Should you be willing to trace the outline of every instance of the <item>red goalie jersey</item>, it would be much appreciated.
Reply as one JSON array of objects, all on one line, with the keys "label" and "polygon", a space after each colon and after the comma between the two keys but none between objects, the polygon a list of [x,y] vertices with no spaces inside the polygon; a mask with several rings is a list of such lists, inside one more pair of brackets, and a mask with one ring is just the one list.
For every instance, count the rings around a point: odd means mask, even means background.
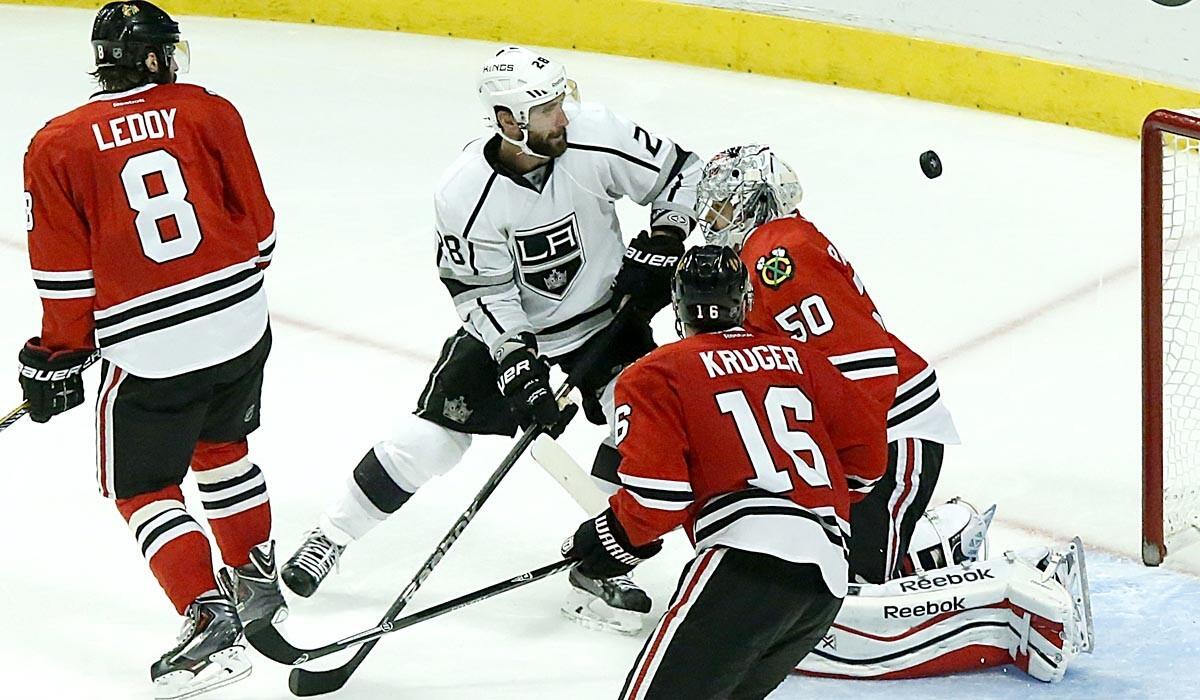
[{"label": "red goalie jersey", "polygon": [[860,385],[876,401],[879,420],[886,419],[889,441],[907,437],[927,439],[946,444],[957,444],[958,436],[949,413],[943,405],[933,367],[885,328],[882,316],[852,266],[814,225],[797,213],[763,224],[746,237],[740,256],[750,271],[755,300],[745,322],[747,329],[772,334],[784,333],[821,353],[848,378]]},{"label": "red goalie jersey", "polygon": [[622,487],[610,502],[633,545],[643,545],[682,524],[698,549],[721,545],[819,565],[830,591],[839,596],[846,594],[850,488],[868,486],[881,476],[886,462],[886,441],[882,423],[862,419],[867,396],[814,351],[788,339],[733,330],[702,334],[659,348],[625,370],[617,381],[614,433],[622,459],[618,472]]},{"label": "red goalie jersey", "polygon": [[49,122],[33,139],[24,158],[28,244],[35,283],[43,304],[42,345],[52,351],[100,348],[105,358],[137,376],[158,379],[217,364],[250,349],[267,328],[267,311],[262,269],[269,263],[274,245],[273,215],[240,116],[232,104],[196,85],[146,85],[123,93],[100,93],[85,105]]}]

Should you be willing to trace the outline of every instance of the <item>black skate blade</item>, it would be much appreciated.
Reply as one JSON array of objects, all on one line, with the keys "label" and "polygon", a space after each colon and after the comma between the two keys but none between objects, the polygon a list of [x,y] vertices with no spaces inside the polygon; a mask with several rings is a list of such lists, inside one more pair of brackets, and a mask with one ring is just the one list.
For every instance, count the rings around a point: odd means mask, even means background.
[{"label": "black skate blade", "polygon": [[245,626],[245,637],[252,647],[264,656],[281,664],[288,665],[295,665],[307,661],[309,652],[294,646],[284,638],[276,627],[267,619],[260,619],[251,622]]}]

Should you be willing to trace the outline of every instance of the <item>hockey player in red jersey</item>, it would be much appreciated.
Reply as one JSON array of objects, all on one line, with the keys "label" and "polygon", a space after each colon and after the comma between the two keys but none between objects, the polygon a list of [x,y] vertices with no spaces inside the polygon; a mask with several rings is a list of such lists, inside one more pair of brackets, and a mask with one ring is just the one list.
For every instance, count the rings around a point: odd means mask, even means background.
[{"label": "hockey player in red jersey", "polygon": [[564,545],[564,555],[580,560],[579,571],[598,577],[624,574],[660,548],[658,537],[683,525],[698,554],[686,568],[670,606],[647,641],[627,679],[621,697],[636,700],[651,698],[764,698],[822,638],[846,594],[851,485],[871,484],[881,476],[885,461],[885,430],[880,422],[862,418],[869,398],[816,351],[784,337],[747,332],[740,327],[751,299],[746,269],[731,248],[710,245],[689,250],[680,261],[672,297],[684,340],[657,349],[624,371],[616,386],[615,436],[622,459],[618,474],[623,487],[610,500],[610,509],[583,524]]},{"label": "hockey player in red jersey", "polygon": [[744,324],[751,331],[786,335],[825,356],[848,378],[870,395],[872,404],[861,416],[888,430],[887,472],[850,511],[850,593],[825,639],[798,667],[802,672],[834,677],[901,678],[935,675],[1012,663],[1041,681],[1061,680],[1071,659],[1092,647],[1082,547],[1078,542],[1064,551],[1007,552],[1001,560],[980,561],[993,508],[981,515],[957,499],[925,512],[940,470],[943,445],[957,443],[955,427],[942,401],[933,368],[889,331],[863,283],[841,252],[795,209],[802,191],[794,171],[763,145],[748,145],[725,150],[707,163],[699,189],[702,226],[709,241],[732,244],[751,271],[755,302]]},{"label": "hockey player in red jersey", "polygon": [[[175,21],[149,1],[111,2],[98,11],[91,36],[100,90],[88,103],[47,123],[32,139],[24,163],[26,218],[32,274],[43,306],[42,330],[20,350],[20,381],[32,420],[44,422],[84,401],[81,370],[97,351],[103,359],[97,410],[98,486],[102,495],[115,500],[150,568],[175,608],[187,618],[178,645],[150,667],[157,698],[184,697],[237,680],[251,671],[240,640],[243,621],[287,613],[277,580],[270,530],[270,507],[262,473],[248,458],[247,435],[258,427],[263,368],[271,343],[263,276],[274,250],[274,214],[266,196],[240,115],[229,102],[198,86],[175,83],[176,73],[187,69],[188,51]],[[180,485],[190,466],[197,480],[206,517],[227,568],[214,575],[208,537],[184,505]]]},{"label": "hockey player in red jersey", "polygon": [[794,171],[765,146],[749,145],[727,149],[709,161],[702,180],[700,210],[707,239],[732,245],[752,272],[755,302],[746,322],[748,330],[787,335],[824,354],[845,376],[866,390],[876,402],[877,420],[887,425],[889,443],[888,468],[879,485],[853,509],[854,536],[851,543],[851,581],[881,583],[899,575],[914,528],[927,507],[939,474],[945,445],[958,443],[958,434],[941,398],[934,369],[887,329],[878,310],[858,275],[837,248],[812,224],[794,210],[802,192]]}]

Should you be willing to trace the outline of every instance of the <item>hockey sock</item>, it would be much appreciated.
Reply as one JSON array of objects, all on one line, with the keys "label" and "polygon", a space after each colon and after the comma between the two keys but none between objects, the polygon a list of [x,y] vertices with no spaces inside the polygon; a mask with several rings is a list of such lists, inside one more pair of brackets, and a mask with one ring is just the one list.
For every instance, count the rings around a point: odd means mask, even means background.
[{"label": "hockey sock", "polygon": [[396,483],[396,479],[390,475],[372,447],[363,457],[355,468],[344,497],[321,519],[320,526],[323,532],[336,544],[344,546],[354,539],[358,539],[401,507],[413,494]]},{"label": "hockey sock", "polygon": [[188,606],[200,595],[217,587],[211,564],[211,549],[207,538],[197,521],[190,516],[184,508],[182,492],[177,484],[158,491],[115,501],[118,509],[129,525],[152,572],[179,614],[183,614]]},{"label": "hockey sock", "polygon": [[192,465],[206,515],[225,564],[234,568],[248,564],[250,548],[270,539],[271,512],[266,483],[260,468],[249,460],[247,441],[229,443],[198,442],[192,461]]}]

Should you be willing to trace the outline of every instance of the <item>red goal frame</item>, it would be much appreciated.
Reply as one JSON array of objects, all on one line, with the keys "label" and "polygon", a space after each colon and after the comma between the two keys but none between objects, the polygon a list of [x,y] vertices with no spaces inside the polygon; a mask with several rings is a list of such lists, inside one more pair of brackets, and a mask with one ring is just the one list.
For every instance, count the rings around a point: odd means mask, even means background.
[{"label": "red goal frame", "polygon": [[1146,565],[1157,566],[1166,558],[1167,550],[1164,534],[1163,485],[1163,332],[1162,324],[1163,204],[1163,132],[1200,140],[1200,117],[1161,108],[1149,114],[1144,121],[1141,134],[1142,156],[1142,395],[1143,402],[1142,423],[1143,458],[1142,463],[1142,558]]}]

